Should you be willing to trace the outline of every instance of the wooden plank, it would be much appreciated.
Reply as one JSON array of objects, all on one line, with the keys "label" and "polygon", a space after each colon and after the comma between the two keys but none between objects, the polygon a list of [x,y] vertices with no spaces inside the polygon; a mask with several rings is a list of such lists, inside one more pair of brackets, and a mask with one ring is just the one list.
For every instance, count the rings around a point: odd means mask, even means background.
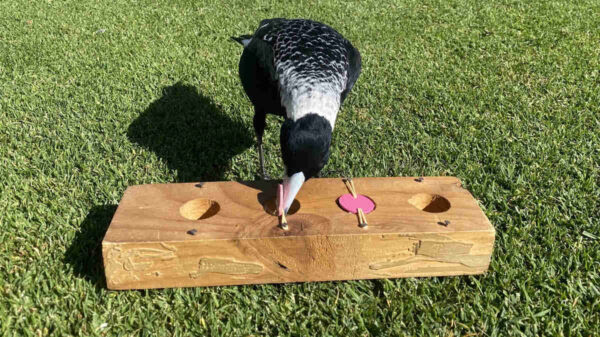
[{"label": "wooden plank", "polygon": [[[278,227],[278,219],[273,213],[277,181],[241,182],[208,182],[199,187],[195,183],[142,185],[129,187],[125,192],[102,243],[107,286],[111,289],[134,289],[362,279],[402,277],[478,274],[487,271],[494,244],[495,230],[470,193],[462,187],[459,179],[451,177],[427,177],[421,182],[414,178],[387,177],[383,178],[355,178],[354,183],[359,194],[368,195],[376,204],[376,209],[367,216],[369,226],[365,229],[358,226],[357,216],[343,211],[336,203],[337,197],[348,192],[341,178],[321,178],[308,180],[297,196],[297,203],[288,217],[289,230],[285,231]],[[195,235],[188,234],[189,230],[195,230]]]}]

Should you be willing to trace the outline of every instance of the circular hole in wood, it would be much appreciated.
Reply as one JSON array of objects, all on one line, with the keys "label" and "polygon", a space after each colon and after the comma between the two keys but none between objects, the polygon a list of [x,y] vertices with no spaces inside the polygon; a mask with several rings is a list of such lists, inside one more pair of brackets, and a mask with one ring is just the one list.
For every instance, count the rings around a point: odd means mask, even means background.
[{"label": "circular hole in wood", "polygon": [[189,201],[182,205],[179,210],[181,215],[185,218],[189,220],[199,220],[209,218],[217,214],[220,210],[220,205],[216,201],[208,199],[202,198],[198,198]]},{"label": "circular hole in wood", "polygon": [[[275,216],[279,216],[276,204],[276,197],[265,202],[264,206],[264,210],[269,214]],[[296,213],[300,208],[300,204],[298,200],[294,199],[288,211],[287,215],[291,215]]]},{"label": "circular hole in wood", "polygon": [[426,212],[435,213],[439,213],[444,212],[449,210],[451,206],[450,202],[442,196],[436,194],[420,193],[411,197],[408,201],[409,203],[418,209]]}]

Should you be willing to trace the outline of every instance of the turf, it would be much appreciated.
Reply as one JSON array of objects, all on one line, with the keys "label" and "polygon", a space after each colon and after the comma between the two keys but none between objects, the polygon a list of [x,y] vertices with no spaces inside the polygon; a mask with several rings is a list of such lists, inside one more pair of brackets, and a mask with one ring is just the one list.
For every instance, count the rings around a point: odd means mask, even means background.
[{"label": "turf", "polygon": [[[600,336],[600,116],[600,1],[432,1],[185,1],[21,1],[0,1],[0,336],[89,335],[333,336],[418,335],[459,336],[541,335]],[[479,201],[498,233],[489,273],[483,276],[114,292],[106,290],[101,263],[100,242],[125,188],[132,184],[191,181],[256,179],[258,166],[252,128],[252,109],[236,76],[241,47],[228,39],[231,35],[251,33],[261,19],[271,17],[304,17],[326,22],[348,37],[363,54],[363,72],[344,106],[335,130],[332,157],[323,175],[384,176],[457,175]],[[278,145],[278,119],[269,117],[265,148],[269,174],[280,177],[282,167]]]}]

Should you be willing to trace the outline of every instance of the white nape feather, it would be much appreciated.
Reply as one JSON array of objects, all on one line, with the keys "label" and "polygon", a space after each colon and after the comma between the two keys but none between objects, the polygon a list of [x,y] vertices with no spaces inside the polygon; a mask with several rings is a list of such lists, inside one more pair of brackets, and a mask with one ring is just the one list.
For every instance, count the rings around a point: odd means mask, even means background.
[{"label": "white nape feather", "polygon": [[282,104],[286,109],[287,113],[287,117],[295,121],[308,114],[313,113],[322,116],[329,122],[333,131],[337,115],[340,106],[340,95],[335,93],[326,85],[316,85],[312,87],[303,86],[293,89],[289,92],[280,91],[282,99]]},{"label": "white nape feather", "polygon": [[308,114],[314,113],[324,117],[330,124],[333,131],[336,119],[341,103],[340,93],[345,85],[344,80],[346,74],[337,78],[331,78],[324,82],[320,81],[314,77],[306,77],[296,72],[296,66],[289,60],[278,64],[277,68],[279,75],[279,88],[281,99],[281,103],[286,109],[287,117],[294,121]]}]

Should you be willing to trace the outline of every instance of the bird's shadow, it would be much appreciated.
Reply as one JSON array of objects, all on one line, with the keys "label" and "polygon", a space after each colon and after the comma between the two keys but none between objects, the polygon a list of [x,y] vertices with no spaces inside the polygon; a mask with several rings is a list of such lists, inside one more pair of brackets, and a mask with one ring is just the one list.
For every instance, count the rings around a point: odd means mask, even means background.
[{"label": "bird's shadow", "polygon": [[171,86],[164,88],[162,97],[151,103],[148,107],[128,128],[127,136],[133,142],[154,152],[165,161],[169,168],[176,171],[177,182],[204,181],[212,181],[223,180],[226,172],[229,169],[231,158],[247,149],[254,143],[253,136],[247,127],[239,120],[234,120],[210,99],[202,94],[193,86],[177,83]]},{"label": "bird's shadow", "polygon": [[98,288],[105,288],[106,283],[102,265],[102,250],[101,243],[113,216],[117,208],[117,205],[101,205],[92,207],[81,224],[80,228],[71,244],[67,250],[64,258],[64,262],[72,266],[75,275],[89,281]]}]

